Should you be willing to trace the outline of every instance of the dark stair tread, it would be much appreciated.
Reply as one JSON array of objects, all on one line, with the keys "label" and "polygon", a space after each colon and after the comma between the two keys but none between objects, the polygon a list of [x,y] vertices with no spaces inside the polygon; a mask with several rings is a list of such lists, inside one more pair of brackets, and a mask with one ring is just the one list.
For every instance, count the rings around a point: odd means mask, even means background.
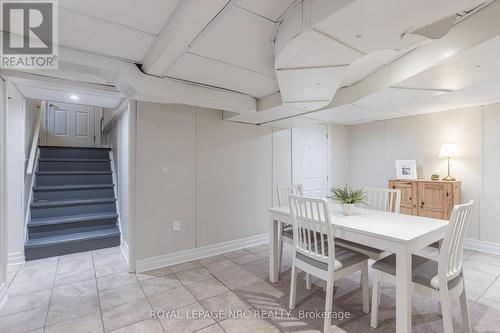
[{"label": "dark stair tread", "polygon": [[91,175],[108,174],[112,174],[112,171],[37,171],[36,174],[39,175],[88,175],[86,174]]},{"label": "dark stair tread", "polygon": [[99,199],[80,199],[72,200],[50,201],[45,201],[35,202],[31,203],[30,207],[33,208],[48,207],[61,206],[84,205],[88,205],[98,203],[96,204],[103,203],[112,203],[116,202],[116,198],[101,198]]},{"label": "dark stair tread", "polygon": [[36,227],[41,226],[63,224],[68,223],[89,221],[98,220],[111,219],[118,218],[118,214],[114,213],[90,213],[86,214],[80,214],[68,216],[64,216],[45,218],[33,219],[28,222],[28,227]]},{"label": "dark stair tread", "polygon": [[35,186],[33,187],[33,191],[49,191],[66,190],[87,189],[92,189],[109,188],[113,188],[115,184],[89,184],[87,185],[66,185],[44,186]]},{"label": "dark stair tread", "polygon": [[48,149],[67,150],[75,149],[88,150],[107,150],[109,151],[113,148],[101,147],[80,147],[64,146],[60,146],[42,145],[37,146],[41,149],[48,148]]},{"label": "dark stair tread", "polygon": [[39,158],[39,161],[44,162],[108,162],[111,160],[108,158],[106,159],[100,158],[54,158]]},{"label": "dark stair tread", "polygon": [[91,240],[114,237],[120,236],[120,232],[117,226],[112,228],[92,231],[61,235],[45,237],[41,238],[29,239],[25,244],[25,249],[34,248],[46,246],[50,246],[69,243],[74,242]]}]

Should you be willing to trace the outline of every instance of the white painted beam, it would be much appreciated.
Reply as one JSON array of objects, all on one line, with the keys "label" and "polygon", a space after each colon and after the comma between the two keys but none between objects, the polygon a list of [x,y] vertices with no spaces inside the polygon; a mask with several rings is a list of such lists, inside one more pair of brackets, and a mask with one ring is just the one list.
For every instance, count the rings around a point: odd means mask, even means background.
[{"label": "white painted beam", "polygon": [[188,0],[182,0],[179,3],[165,26],[164,26],[156,40],[149,50],[143,62],[143,71],[151,75],[162,76],[173,62],[184,52],[189,45],[219,13],[224,7],[228,4],[229,0],[212,0],[208,1]]}]

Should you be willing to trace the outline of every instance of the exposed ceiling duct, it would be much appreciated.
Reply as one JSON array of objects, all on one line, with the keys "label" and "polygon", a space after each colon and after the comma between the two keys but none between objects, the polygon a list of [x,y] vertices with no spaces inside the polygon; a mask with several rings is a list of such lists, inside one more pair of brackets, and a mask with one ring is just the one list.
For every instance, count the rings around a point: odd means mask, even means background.
[{"label": "exposed ceiling duct", "polygon": [[[375,3],[368,0],[343,1],[339,2],[305,0],[288,10],[277,31],[275,46],[275,68],[281,92],[259,100],[257,113],[250,115],[239,115],[230,119],[262,123],[289,118],[352,103],[379,90],[390,87],[418,73],[434,66],[459,52],[475,46],[500,34],[498,24],[493,24],[500,13],[499,4],[495,4],[480,12],[477,11],[485,6],[481,1],[468,0],[432,2],[432,11],[420,1],[406,1],[388,0]],[[463,20],[456,14],[465,10],[476,15]]]},{"label": "exposed ceiling duct", "polygon": [[[167,4],[159,0],[154,0],[150,6],[143,7],[131,1],[121,13],[98,11],[98,1],[64,3],[69,9],[62,8],[61,30],[74,31],[73,19],[99,22],[103,29],[95,44],[89,45],[86,31],[75,32],[72,39],[62,33],[59,70],[33,71],[37,74],[84,82],[115,85],[123,95],[136,99],[164,103],[180,103],[223,110],[225,120],[259,124],[290,124],[322,120],[345,123],[361,120],[367,121],[396,116],[395,103],[381,102],[372,97],[409,101],[413,98],[430,98],[451,101],[461,100],[455,90],[449,99],[450,90],[467,88],[461,85],[444,83],[430,88],[410,80],[439,66],[495,38],[500,32],[497,19],[500,15],[500,3],[477,0],[382,0],[375,2],[371,0],[295,0],[255,1],[251,0],[173,1]],[[490,45],[479,57],[487,66],[481,71],[466,62],[462,76],[477,78],[479,71],[484,82],[493,80],[494,67],[500,64],[485,58],[496,46]],[[438,70],[440,77],[432,82],[442,82],[444,77],[456,76],[451,68]],[[124,14],[132,9],[139,14],[132,21]],[[153,10],[160,7],[164,9],[161,15]]]}]

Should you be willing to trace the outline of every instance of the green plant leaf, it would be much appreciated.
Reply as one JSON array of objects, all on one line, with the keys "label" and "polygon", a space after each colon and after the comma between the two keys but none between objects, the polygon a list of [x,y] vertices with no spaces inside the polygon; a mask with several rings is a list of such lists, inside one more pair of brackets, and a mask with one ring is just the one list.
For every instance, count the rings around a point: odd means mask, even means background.
[{"label": "green plant leaf", "polygon": [[352,189],[346,184],[344,188],[338,187],[331,187],[332,196],[329,197],[342,203],[347,204],[364,204],[367,198],[366,194],[363,189]]}]

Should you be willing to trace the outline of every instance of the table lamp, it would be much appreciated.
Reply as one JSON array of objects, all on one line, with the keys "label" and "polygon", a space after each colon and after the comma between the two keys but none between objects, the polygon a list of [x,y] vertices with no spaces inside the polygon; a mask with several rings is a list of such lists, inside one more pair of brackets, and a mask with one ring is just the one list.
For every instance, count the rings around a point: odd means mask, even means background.
[{"label": "table lamp", "polygon": [[443,177],[443,181],[455,181],[455,178],[451,177],[450,172],[450,160],[452,157],[456,157],[458,155],[457,150],[457,148],[455,144],[447,143],[449,144],[443,144],[440,151],[439,156],[441,158],[447,158],[448,160],[448,174],[444,179]]}]

